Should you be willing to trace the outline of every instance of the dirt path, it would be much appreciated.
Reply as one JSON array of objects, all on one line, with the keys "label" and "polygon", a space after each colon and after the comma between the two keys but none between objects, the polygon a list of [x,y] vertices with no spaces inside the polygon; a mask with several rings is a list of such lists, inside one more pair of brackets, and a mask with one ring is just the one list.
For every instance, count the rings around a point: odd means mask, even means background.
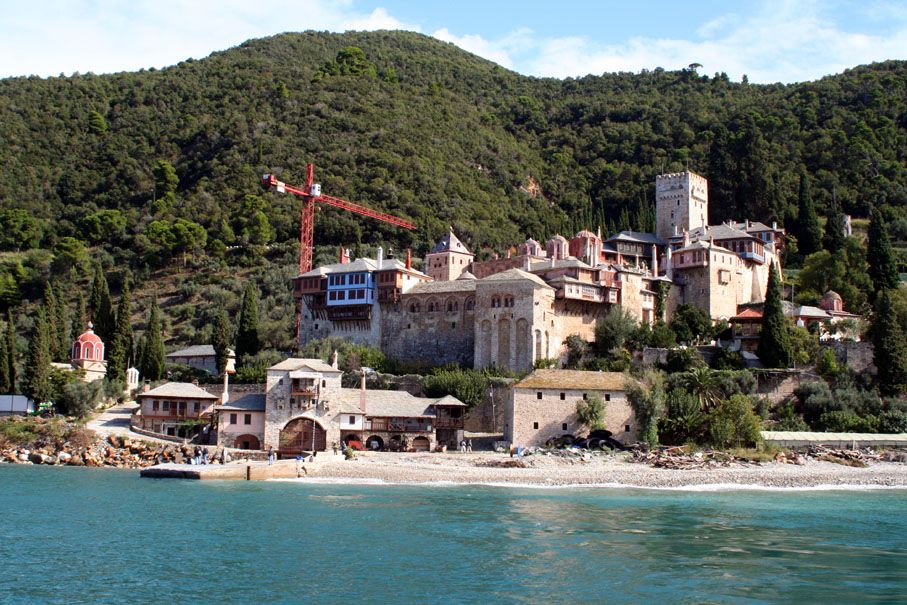
[{"label": "dirt path", "polygon": [[134,402],[128,402],[117,405],[95,414],[93,418],[86,424],[86,428],[93,430],[100,436],[106,437],[112,435],[127,437],[135,439],[164,443],[170,442],[139,434],[131,431],[130,418],[134,410],[138,408],[138,404]]}]

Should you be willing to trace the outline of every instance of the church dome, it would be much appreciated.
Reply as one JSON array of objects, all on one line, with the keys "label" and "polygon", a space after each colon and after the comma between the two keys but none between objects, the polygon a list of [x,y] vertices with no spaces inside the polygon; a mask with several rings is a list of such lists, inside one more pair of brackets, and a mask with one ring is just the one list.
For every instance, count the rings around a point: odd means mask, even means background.
[{"label": "church dome", "polygon": [[823,296],[823,299],[827,300],[831,300],[842,301],[842,297],[839,294],[832,290],[828,290]]},{"label": "church dome", "polygon": [[93,332],[93,324],[89,322],[87,330],[79,336],[77,340],[73,343],[71,354],[73,360],[91,360],[102,361],[104,358],[104,344],[100,337]]},{"label": "church dome", "polygon": [[578,232],[575,237],[578,238],[593,238],[597,239],[598,237],[597,235],[587,230],[583,230],[579,232]]}]

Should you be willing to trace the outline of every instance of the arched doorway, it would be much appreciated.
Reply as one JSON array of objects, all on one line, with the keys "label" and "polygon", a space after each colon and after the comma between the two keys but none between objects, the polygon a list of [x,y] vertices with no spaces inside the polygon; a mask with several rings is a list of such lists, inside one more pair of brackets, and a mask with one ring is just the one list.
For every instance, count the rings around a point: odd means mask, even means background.
[{"label": "arched doorway", "polygon": [[426,437],[422,436],[418,436],[413,439],[412,443],[412,447],[414,451],[422,452],[426,452],[430,450],[430,440]]},{"label": "arched doorway", "polygon": [[381,437],[376,435],[371,435],[366,441],[365,445],[368,450],[373,450],[378,451],[384,449],[384,442]]},{"label": "arched doorway", "polygon": [[248,434],[244,434],[235,438],[234,443],[234,447],[245,450],[260,450],[261,448],[259,438],[254,435]]},{"label": "arched doorway", "polygon": [[317,422],[310,418],[297,418],[292,420],[280,431],[279,444],[279,452],[281,456],[294,456],[306,451],[326,451],[326,432]]}]

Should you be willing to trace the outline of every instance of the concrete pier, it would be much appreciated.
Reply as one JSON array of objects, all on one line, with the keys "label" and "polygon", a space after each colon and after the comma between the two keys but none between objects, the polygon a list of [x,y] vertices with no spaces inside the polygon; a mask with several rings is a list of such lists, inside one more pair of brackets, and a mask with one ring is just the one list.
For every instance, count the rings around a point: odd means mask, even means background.
[{"label": "concrete pier", "polygon": [[264,461],[237,461],[226,464],[198,465],[166,463],[140,470],[141,477],[152,478],[190,479],[197,480],[264,480],[280,478],[291,478],[304,477],[313,472],[319,463],[319,459],[327,460],[335,458],[332,454],[321,453],[316,459],[307,458],[303,461],[289,460],[278,460],[272,466]]}]

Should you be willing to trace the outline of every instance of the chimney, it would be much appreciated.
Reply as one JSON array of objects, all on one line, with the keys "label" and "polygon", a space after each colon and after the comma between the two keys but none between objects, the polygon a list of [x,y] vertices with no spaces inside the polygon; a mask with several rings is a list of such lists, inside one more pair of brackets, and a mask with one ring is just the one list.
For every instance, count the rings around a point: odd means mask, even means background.
[{"label": "chimney", "polygon": [[690,245],[690,237],[689,233],[685,228],[683,231],[683,238],[682,247],[686,247]]},{"label": "chimney", "polygon": [[337,368],[338,370],[338,351],[335,349],[333,353],[332,362],[332,368],[336,370]]},{"label": "chimney", "polygon": [[339,260],[340,264],[348,264],[350,261],[349,250],[342,247],[340,249],[340,255]]},{"label": "chimney", "polygon": [[225,370],[223,378],[223,390],[221,398],[221,406],[229,402],[229,372]]},{"label": "chimney", "polygon": [[524,257],[524,270],[528,272],[529,270],[530,272],[531,265],[530,258],[528,255]]},{"label": "chimney", "polygon": [[651,259],[652,271],[653,276],[658,277],[658,255],[657,246],[653,244],[652,249]]},{"label": "chimney", "polygon": [[360,399],[359,406],[363,414],[366,414],[366,408],[367,404],[366,399],[366,375],[363,367],[361,370],[361,378]]},{"label": "chimney", "polygon": [[672,257],[672,250],[670,244],[666,249],[666,276],[669,280],[673,280]]},{"label": "chimney", "polygon": [[407,251],[406,262],[405,267],[406,265],[406,269],[411,270],[412,268],[412,254],[411,249],[408,248]]},{"label": "chimney", "polygon": [[151,389],[150,385],[148,381],[145,381],[143,385],[143,392],[147,392]]},{"label": "chimney", "polygon": [[772,223],[772,228],[773,230],[777,230],[778,229],[776,220],[775,222],[774,220]]},{"label": "chimney", "polygon": [[383,247],[378,246],[377,251],[377,270],[381,270],[382,269],[383,259]]}]

